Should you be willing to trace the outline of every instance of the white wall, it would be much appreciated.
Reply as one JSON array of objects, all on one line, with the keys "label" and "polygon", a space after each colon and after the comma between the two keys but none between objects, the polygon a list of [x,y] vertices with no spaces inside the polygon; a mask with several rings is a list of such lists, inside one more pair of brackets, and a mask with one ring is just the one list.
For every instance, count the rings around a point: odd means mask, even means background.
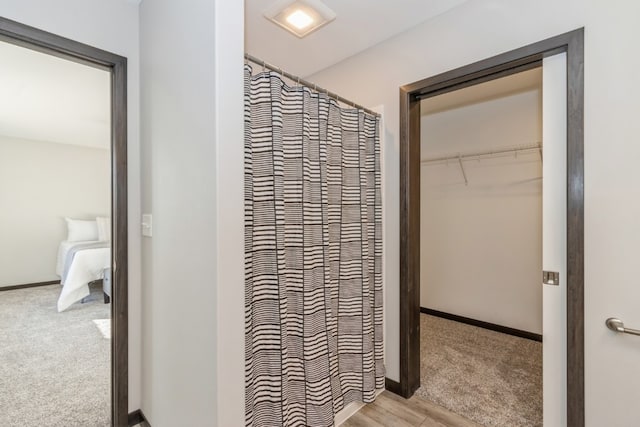
[{"label": "white wall", "polygon": [[110,155],[109,150],[48,142],[27,140],[0,136],[0,198],[4,207],[0,213],[0,287],[21,284],[60,280],[56,273],[56,262],[59,243],[67,237],[65,217],[81,219],[93,219],[97,216],[110,216]]},{"label": "white wall", "polygon": [[215,26],[216,30],[215,52],[216,56],[216,156],[217,178],[217,247],[218,311],[217,321],[218,343],[218,426],[244,426],[244,329],[245,325],[244,306],[244,238],[244,202],[244,57],[244,1],[216,0]]},{"label": "white wall", "polygon": [[[536,151],[463,162],[468,182],[466,186],[459,162],[421,164],[421,306],[432,309],[536,333],[542,334],[542,288],[540,282],[542,259],[542,189],[540,152]],[[541,92],[538,88],[423,115],[421,121],[422,142],[421,159],[534,144],[541,142]],[[437,97],[423,100],[424,110],[438,103]]]},{"label": "white wall", "polygon": [[[640,156],[640,145],[634,142],[640,132],[640,122],[637,118],[637,101],[640,97],[640,82],[637,78],[640,56],[633,55],[640,32],[636,19],[640,12],[640,3],[633,0],[606,2],[595,0],[545,0],[534,2],[519,0],[473,0],[407,32],[311,77],[318,84],[364,105],[385,105],[388,134],[385,144],[387,173],[384,179],[388,189],[399,188],[398,170],[391,167],[398,164],[398,86],[409,83],[584,26],[585,30],[585,354],[586,414],[588,426],[614,425],[629,426],[638,424],[637,414],[629,410],[640,398],[640,389],[633,384],[640,374],[637,358],[637,339],[613,335],[604,326],[604,320],[611,315],[619,315],[631,328],[640,326],[640,311],[634,302],[640,300],[640,289],[637,285],[637,243],[640,239],[640,229],[637,225],[640,209],[637,193],[637,160]],[[398,379],[398,309],[398,259],[389,258],[386,265],[387,307],[387,367],[389,378]],[[393,253],[398,252],[398,195],[388,190],[386,200],[386,244]]]},{"label": "white wall", "polygon": [[143,391],[142,410],[152,426],[210,425],[216,414],[217,375],[216,314],[216,188],[214,107],[215,99],[215,58],[214,3],[203,1],[190,2],[189,6],[170,0],[143,1],[140,9],[141,73],[143,180],[143,212],[153,214],[153,237],[143,239]]},{"label": "white wall", "polygon": [[241,425],[244,416],[243,213],[243,7],[242,2],[191,1],[188,7],[170,0],[145,2],[141,6],[142,88],[144,173],[143,177],[144,211],[154,215],[154,236],[143,242],[144,311],[143,326],[143,411],[154,427],[182,425]]},{"label": "white wall", "polygon": [[143,412],[154,427],[185,425],[191,426],[242,425],[244,417],[244,374],[243,135],[243,3],[220,0],[191,2],[188,7],[171,0],[154,0],[141,5],[143,186],[143,210],[154,215],[154,234],[143,241]]},{"label": "white wall", "polygon": [[140,155],[139,132],[139,54],[138,31],[138,2],[134,0],[58,0],[54,2],[47,0],[0,0],[0,14],[4,17],[127,57],[128,61],[128,100],[128,199],[129,235],[128,239],[129,263],[129,406],[131,410],[140,408],[140,361],[141,343],[140,326],[141,322],[140,303]]}]

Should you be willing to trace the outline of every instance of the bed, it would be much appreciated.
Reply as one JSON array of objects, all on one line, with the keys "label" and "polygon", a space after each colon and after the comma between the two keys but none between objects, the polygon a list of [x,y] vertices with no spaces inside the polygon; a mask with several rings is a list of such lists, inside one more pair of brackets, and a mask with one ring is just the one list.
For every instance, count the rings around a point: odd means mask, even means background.
[{"label": "bed", "polygon": [[78,301],[89,295],[90,293],[88,284],[93,281],[103,279],[105,269],[110,268],[111,254],[110,241],[62,241],[59,246],[56,269],[56,274],[61,277],[62,290],[57,303],[58,312],[62,312]]}]

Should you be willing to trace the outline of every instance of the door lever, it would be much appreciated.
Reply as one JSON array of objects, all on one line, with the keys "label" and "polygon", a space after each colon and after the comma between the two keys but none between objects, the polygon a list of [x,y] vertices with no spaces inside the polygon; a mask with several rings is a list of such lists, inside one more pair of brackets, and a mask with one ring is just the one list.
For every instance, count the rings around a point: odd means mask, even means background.
[{"label": "door lever", "polygon": [[607,327],[611,330],[615,332],[631,334],[640,336],[640,330],[633,329],[624,327],[624,323],[619,319],[615,318],[608,318],[605,323]]}]

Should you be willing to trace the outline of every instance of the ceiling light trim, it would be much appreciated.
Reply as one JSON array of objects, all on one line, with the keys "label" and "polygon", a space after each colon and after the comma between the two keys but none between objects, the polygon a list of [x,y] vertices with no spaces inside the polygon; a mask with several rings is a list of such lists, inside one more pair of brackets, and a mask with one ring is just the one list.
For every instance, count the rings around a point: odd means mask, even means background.
[{"label": "ceiling light trim", "polygon": [[332,22],[336,17],[336,13],[333,11],[320,0],[280,0],[264,11],[264,16],[274,23],[300,38],[304,37]]}]

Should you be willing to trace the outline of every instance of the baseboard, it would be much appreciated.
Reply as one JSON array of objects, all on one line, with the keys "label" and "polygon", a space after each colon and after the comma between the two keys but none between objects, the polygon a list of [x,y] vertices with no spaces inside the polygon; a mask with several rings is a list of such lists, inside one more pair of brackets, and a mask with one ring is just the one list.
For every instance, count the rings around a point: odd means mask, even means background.
[{"label": "baseboard", "polygon": [[[341,425],[354,415],[367,404],[360,402],[352,402],[336,414],[334,418],[334,425],[337,427],[341,426]],[[378,398],[378,396],[386,389],[378,389],[375,394],[374,400]]]},{"label": "baseboard", "polygon": [[337,427],[341,425],[362,408],[366,405],[361,402],[352,402],[336,414],[334,420],[334,425]]},{"label": "baseboard", "polygon": [[401,395],[400,390],[400,383],[395,381],[388,378],[385,378],[385,389],[388,391],[393,393],[397,395]]},{"label": "baseboard", "polygon": [[128,426],[131,427],[136,426],[140,424],[144,426],[145,427],[151,427],[149,423],[140,409],[138,409],[128,414]]},{"label": "baseboard", "polygon": [[53,280],[55,281],[50,281],[31,283],[16,285],[12,285],[8,286],[0,287],[0,291],[6,291],[20,289],[36,287],[45,286],[56,284],[60,284],[60,280]]},{"label": "baseboard", "polygon": [[448,313],[422,307],[420,309],[421,313],[443,318],[483,328],[535,341],[542,342],[542,335],[538,334],[491,323],[473,319]]}]

